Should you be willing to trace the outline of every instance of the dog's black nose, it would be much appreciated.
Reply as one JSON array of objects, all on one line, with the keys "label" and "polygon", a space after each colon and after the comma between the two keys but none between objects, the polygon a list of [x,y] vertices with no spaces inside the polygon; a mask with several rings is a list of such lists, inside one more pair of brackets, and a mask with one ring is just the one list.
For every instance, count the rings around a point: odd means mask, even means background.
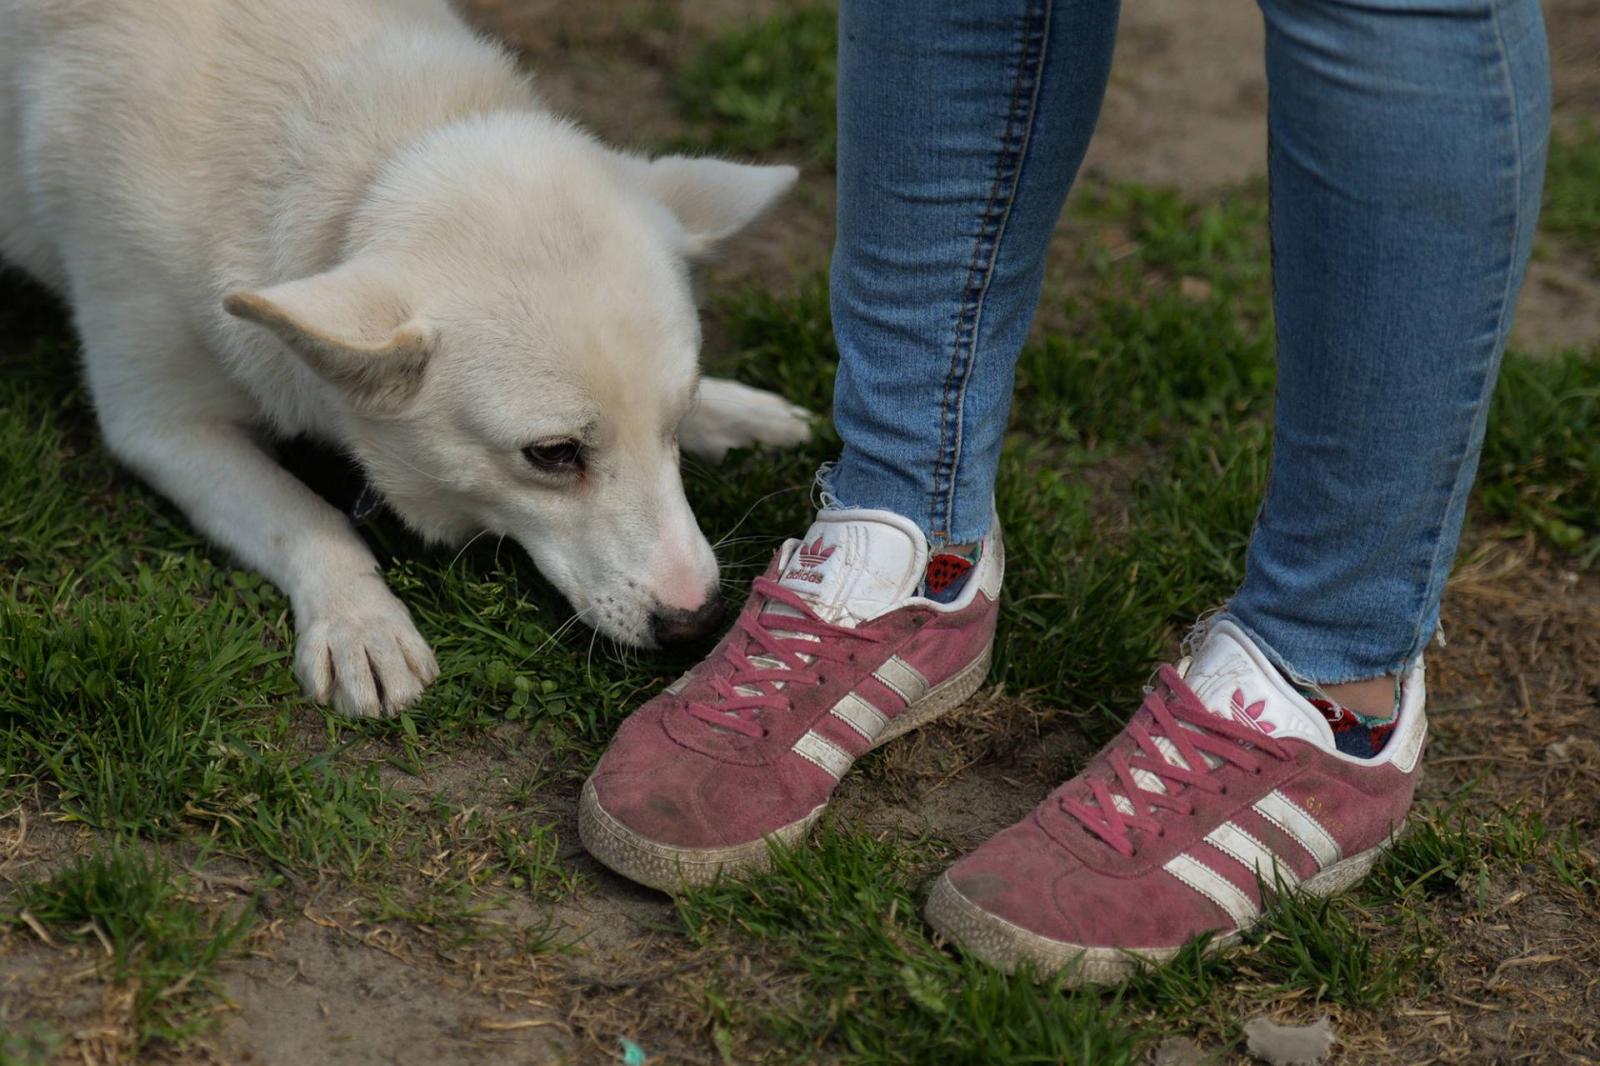
[{"label": "dog's black nose", "polygon": [[719,595],[712,594],[701,608],[693,610],[670,608],[659,608],[651,615],[651,631],[656,643],[663,649],[676,650],[702,642],[715,632],[723,617],[723,605]]}]

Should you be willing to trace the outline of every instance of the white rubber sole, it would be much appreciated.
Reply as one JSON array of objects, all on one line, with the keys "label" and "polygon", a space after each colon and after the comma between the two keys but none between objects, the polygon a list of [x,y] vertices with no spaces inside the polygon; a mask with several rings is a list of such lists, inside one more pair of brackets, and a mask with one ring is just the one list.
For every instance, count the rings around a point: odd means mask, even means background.
[{"label": "white rubber sole", "polygon": [[[583,785],[579,806],[579,836],[586,850],[605,866],[630,880],[671,894],[684,887],[706,885],[721,875],[767,869],[773,844],[789,846],[804,838],[826,808],[826,802],[809,812],[805,817],[778,828],[762,838],[723,847],[706,849],[686,848],[651,840],[628,828],[601,806],[592,778]],[[929,691],[892,720],[884,732],[868,750],[873,750],[917,727],[950,713],[973,695],[982,684],[991,664],[993,640],[971,663]]]},{"label": "white rubber sole", "polygon": [[[930,894],[925,915],[935,932],[967,953],[1009,974],[1026,964],[1042,977],[1064,973],[1067,986],[1117,983],[1144,967],[1165,964],[1180,952],[1182,945],[1166,948],[1123,949],[1080,945],[1054,940],[1027,930],[983,909],[960,893],[946,874],[939,877]],[[1363,879],[1400,834],[1398,829],[1385,843],[1342,860],[1304,881],[1297,890],[1320,898],[1338,895]],[[1212,940],[1207,950],[1214,950],[1234,943],[1259,920],[1259,916],[1246,927]]]}]

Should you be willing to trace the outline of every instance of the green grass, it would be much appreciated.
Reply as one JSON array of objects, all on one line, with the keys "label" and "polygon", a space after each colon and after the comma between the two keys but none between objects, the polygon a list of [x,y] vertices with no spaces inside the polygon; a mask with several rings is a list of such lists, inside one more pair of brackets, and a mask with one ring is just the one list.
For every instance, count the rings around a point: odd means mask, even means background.
[{"label": "green grass", "polygon": [[1582,352],[1568,352],[1540,359],[1508,354],[1496,394],[1482,457],[1479,494],[1487,512],[1510,521],[1515,529],[1532,529],[1588,566],[1600,558],[1600,348]]},{"label": "green grass", "polygon": [[0,1066],[42,1066],[53,1061],[66,1038],[52,1026],[42,1022],[32,1021],[17,1029],[0,1033]]},{"label": "green grass", "polygon": [[29,764],[54,783],[57,801],[65,812],[104,829],[153,829],[171,825],[192,798],[214,794],[234,768],[220,751],[193,742],[196,735],[222,741],[219,717],[235,701],[254,711],[266,706],[250,676],[268,667],[281,667],[281,655],[266,648],[252,630],[253,617],[216,599],[201,608],[172,597],[158,574],[144,570],[132,584],[148,597],[146,602],[70,599],[36,619],[17,611],[0,618],[0,718],[14,774]]},{"label": "green grass", "polygon": [[775,152],[832,167],[835,151],[834,124],[836,70],[835,47],[835,10],[832,4],[803,4],[783,7],[779,13],[706,40],[674,73],[671,86],[681,113],[694,131],[693,147],[751,156],[763,156]]},{"label": "green grass", "polygon": [[1595,861],[1578,846],[1575,826],[1564,832],[1553,831],[1537,813],[1518,807],[1486,814],[1469,814],[1461,801],[1436,813],[1413,816],[1410,827],[1396,842],[1362,888],[1363,898],[1376,903],[1401,903],[1421,899],[1466,897],[1484,905],[1487,880],[1496,869],[1548,866],[1564,885],[1580,893],[1597,885]]},{"label": "green grass", "polygon": [[497,863],[507,876],[512,889],[526,892],[536,900],[557,900],[567,897],[576,890],[579,880],[573,869],[560,860],[560,840],[553,825],[507,821],[492,828]]},{"label": "green grass", "polygon": [[49,879],[23,887],[16,907],[59,939],[103,943],[110,949],[110,979],[132,990],[131,1022],[135,1033],[135,1051],[157,1041],[181,1044],[207,1024],[204,1009],[213,999],[216,963],[235,949],[253,922],[253,913],[247,906],[231,917],[216,915],[186,898],[188,879],[165,860],[133,845],[117,844],[64,868]]},{"label": "green grass", "polygon": [[1120,185],[1087,185],[1073,208],[1081,220],[1110,230],[1121,238],[1117,259],[1110,261],[1104,241],[1090,241],[1082,251],[1094,283],[1067,303],[1067,326],[1026,347],[1019,360],[1015,428],[1041,439],[1072,442],[1095,453],[1142,444],[1168,444],[1200,428],[1225,428],[1266,414],[1275,382],[1267,282],[1264,190],[1251,187],[1204,205],[1190,203],[1171,191]]},{"label": "green grass", "polygon": [[[506,924],[497,912],[518,898],[540,907],[570,899],[583,881],[575,869],[561,858],[561,840],[554,825],[532,811],[492,809],[478,803],[463,806],[435,796],[425,811],[415,806],[419,830],[407,835],[392,856],[388,876],[368,888],[365,916],[375,922],[405,921],[441,937],[450,948],[475,943],[500,935]],[[520,928],[518,942],[523,953],[540,953],[566,947],[561,930],[551,922],[535,922]]]},{"label": "green grass", "polygon": [[1423,995],[1432,987],[1449,920],[1424,905],[1492,873],[1547,860],[1565,883],[1593,892],[1593,861],[1525,811],[1481,818],[1420,816],[1360,893],[1336,900],[1277,893],[1260,924],[1237,945],[1212,951],[1206,937],[1193,943],[1168,965],[1142,972],[1119,989],[1073,991],[1029,975],[1008,977],[931,946],[919,921],[922,882],[947,856],[934,841],[876,838],[829,823],[804,848],[775,850],[772,871],[688,892],[677,901],[679,920],[695,945],[708,949],[746,946],[780,974],[723,974],[708,995],[714,1016],[727,1031],[757,1027],[781,1048],[828,1048],[854,1062],[1128,1062],[1148,1033],[1179,1027],[1234,1046],[1242,1042],[1242,1021],[1261,1006],[1286,1000],[1354,1012],[1381,1012],[1401,998]]},{"label": "green grass", "polygon": [[[1011,453],[1003,460],[999,501],[1008,540],[1008,592],[1000,659],[1008,687],[1073,709],[1096,742],[1117,729],[1164,647],[1202,612],[1222,601],[1241,579],[1244,549],[1266,477],[1270,438],[1266,422],[1274,378],[1264,262],[1265,221],[1259,189],[1200,206],[1156,189],[1090,188],[1076,208],[1088,222],[1116,229],[1124,243],[1116,263],[1107,261],[1098,242],[1084,252],[1095,281],[1066,308],[1069,327],[1027,347],[1020,358]],[[1086,473],[1112,474],[1092,492]],[[1122,512],[1113,520],[1104,513],[1108,494]]]},{"label": "green grass", "polygon": [[[1416,923],[1376,944],[1353,902],[1281,894],[1240,946],[1213,951],[1202,937],[1166,966],[1142,972],[1119,989],[1067,989],[1062,975],[1006,975],[930,945],[920,920],[921,884],[944,853],[929,842],[878,839],[829,824],[801,849],[775,849],[772,871],[688,892],[677,900],[679,918],[694,944],[710,950],[745,944],[785,977],[781,984],[763,973],[725,976],[710,994],[714,1012],[728,1029],[757,1026],[780,1048],[828,1048],[854,1062],[988,1063],[993,1062],[1131,1062],[1150,1034],[1176,1026],[1231,1043],[1241,1041],[1241,1004],[1291,998],[1355,1011],[1384,1009],[1398,996],[1426,990],[1439,934]],[[745,981],[768,988],[758,997]]]},{"label": "green grass", "polygon": [[1600,129],[1587,122],[1566,136],[1558,135],[1551,140],[1540,226],[1547,232],[1566,238],[1587,249],[1596,266],[1600,266]]},{"label": "green grass", "polygon": [[1350,907],[1343,901],[1290,893],[1277,896],[1263,923],[1251,932],[1255,965],[1272,988],[1309,994],[1313,1001],[1353,1008],[1382,1008],[1400,995],[1425,990],[1417,979],[1426,964],[1429,942],[1421,933],[1397,950],[1377,947],[1368,932],[1358,928]]},{"label": "green grass", "polygon": [[64,816],[103,829],[172,836],[189,827],[206,832],[208,845],[283,868],[354,870],[382,844],[387,832],[377,825],[384,796],[371,767],[335,767],[333,753],[299,751],[285,701],[291,690],[283,652],[271,645],[287,639],[280,610],[264,616],[237,596],[231,582],[196,600],[182,561],[161,571],[139,570],[114,599],[104,592],[74,600],[70,585],[47,604],[16,605],[0,614],[0,757],[8,795],[41,791]]},{"label": "green grass", "polygon": [[[829,1048],[858,1063],[1065,1063],[1108,1064],[1132,1062],[1140,1033],[1121,1019],[1116,1002],[1097,993],[1063,994],[1057,984],[1038,985],[1027,975],[1011,977],[933,948],[922,927],[907,858],[917,852],[915,843],[882,841],[827,825],[802,849],[776,851],[771,872],[690,892],[678,900],[678,913],[690,938],[702,947],[720,947],[731,938],[753,940],[764,956],[798,978],[755,1009],[754,1019],[781,1048]],[[749,990],[732,983],[721,997],[729,1024],[752,1020],[737,999]]]},{"label": "green grass", "polygon": [[1404,914],[1392,916],[1397,929],[1376,943],[1371,929],[1358,926],[1359,913],[1349,902],[1286,894],[1274,898],[1261,920],[1237,945],[1217,947],[1209,935],[1195,939],[1167,964],[1143,970],[1128,980],[1121,994],[1129,1009],[1229,1044],[1242,1043],[1242,1023],[1257,1006],[1289,999],[1351,1011],[1378,1010],[1390,1005],[1396,996],[1418,994],[1426,989],[1436,951],[1437,933],[1413,924],[1408,930]]}]

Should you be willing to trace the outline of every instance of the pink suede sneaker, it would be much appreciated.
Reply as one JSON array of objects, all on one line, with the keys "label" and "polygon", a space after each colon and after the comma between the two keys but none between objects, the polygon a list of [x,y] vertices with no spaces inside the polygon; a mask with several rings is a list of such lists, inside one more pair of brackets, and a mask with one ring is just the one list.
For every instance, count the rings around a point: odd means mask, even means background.
[{"label": "pink suede sneaker", "polygon": [[1212,625],[1194,659],[1160,670],[1156,684],[1123,732],[1033,812],[955,864],[934,884],[926,914],[934,930],[975,956],[1009,972],[1025,962],[1044,974],[1070,967],[1070,982],[1105,983],[1126,977],[1141,964],[1166,961],[1193,937],[1214,930],[1218,944],[1234,940],[1261,917],[1264,893],[1279,884],[1321,896],[1336,894],[1363,878],[1399,831],[1412,800],[1426,729],[1423,667],[1419,662],[1404,680],[1395,732],[1375,758],[1357,759],[1338,752],[1328,722],[1280,674],[1237,626],[1223,620]]},{"label": "pink suede sneaker", "polygon": [[958,706],[981,685],[989,667],[1004,558],[998,527],[984,540],[978,562],[960,595],[946,604],[917,595],[929,563],[926,539],[913,523],[893,513],[871,510],[824,510],[803,540],[787,542],[754,588],[735,625],[708,658],[626,719],[583,789],[579,812],[580,839],[595,858],[631,880],[670,892],[682,885],[707,883],[720,872],[764,867],[770,840],[798,841],[823,812],[837,783],[860,755]]}]

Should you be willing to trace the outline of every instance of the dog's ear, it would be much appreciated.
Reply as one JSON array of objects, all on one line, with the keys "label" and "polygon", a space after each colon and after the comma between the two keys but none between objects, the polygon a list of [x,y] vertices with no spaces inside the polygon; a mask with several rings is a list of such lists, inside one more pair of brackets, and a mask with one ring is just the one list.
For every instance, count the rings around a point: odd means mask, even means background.
[{"label": "dog's ear", "polygon": [[713,254],[719,245],[756,221],[792,187],[799,175],[796,167],[785,165],[762,166],[739,164],[717,159],[672,155],[650,160],[622,155],[626,174],[672,213],[687,238],[687,253],[691,259],[702,260]]},{"label": "dog's ear", "polygon": [[322,377],[345,391],[359,407],[373,414],[399,411],[419,391],[435,339],[427,326],[415,321],[404,294],[382,270],[356,262],[320,274],[255,291],[237,291],[224,296],[223,305],[226,312],[268,328],[304,360]]}]

